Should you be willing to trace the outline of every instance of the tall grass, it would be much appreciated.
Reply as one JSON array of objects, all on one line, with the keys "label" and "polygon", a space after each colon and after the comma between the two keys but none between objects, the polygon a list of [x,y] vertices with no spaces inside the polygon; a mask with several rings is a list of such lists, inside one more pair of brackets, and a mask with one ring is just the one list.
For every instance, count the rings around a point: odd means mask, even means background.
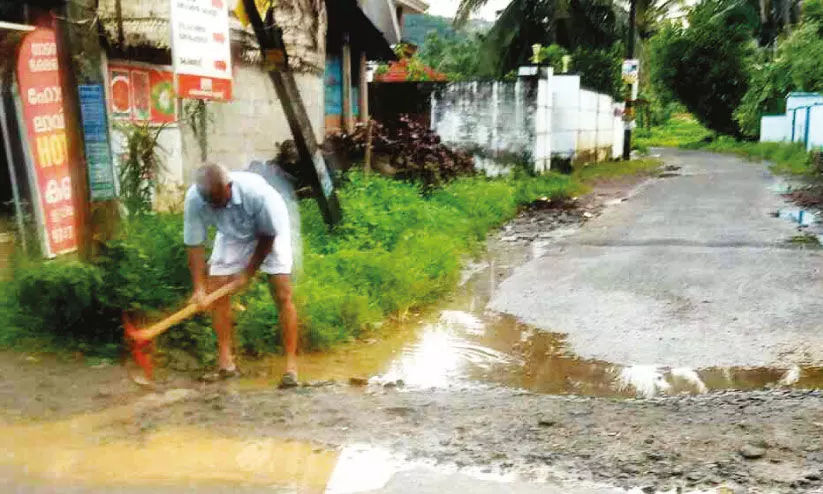
[{"label": "tall grass", "polygon": [[[303,350],[321,350],[367,333],[391,314],[402,314],[410,309],[432,303],[455,287],[464,258],[479,251],[488,232],[513,217],[521,206],[541,197],[575,196],[585,191],[587,180],[647,170],[658,163],[650,159],[639,163],[601,164],[586,168],[572,176],[549,174],[541,177],[517,176],[501,179],[471,177],[458,179],[439,189],[424,191],[415,184],[351,172],[339,194],[345,215],[341,225],[329,232],[314,201],[303,201],[301,208],[304,248],[302,269],[296,276],[295,300],[298,306]],[[122,336],[118,318],[123,310],[141,311],[155,317],[183,303],[191,290],[182,238],[182,217],[174,213],[139,217],[126,224],[119,239],[108,244],[100,257],[91,265],[68,260],[25,263],[17,267],[15,280],[0,291],[0,315],[7,319],[0,328],[0,345],[40,335],[65,347],[92,352],[116,352]],[[237,342],[243,352],[253,355],[279,351],[280,342],[276,308],[262,279],[237,298]],[[159,346],[183,350],[208,363],[214,360],[214,340],[207,317],[199,317],[180,325],[162,337]]]}]

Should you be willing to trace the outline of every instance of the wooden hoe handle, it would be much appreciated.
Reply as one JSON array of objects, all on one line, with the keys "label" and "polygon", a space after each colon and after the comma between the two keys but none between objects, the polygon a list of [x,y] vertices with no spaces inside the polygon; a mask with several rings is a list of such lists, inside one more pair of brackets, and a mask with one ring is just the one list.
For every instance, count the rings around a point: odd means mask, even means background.
[{"label": "wooden hoe handle", "polygon": [[[136,342],[146,342],[154,339],[168,330],[172,327],[192,317],[202,310],[197,304],[189,304],[189,305],[163,320],[143,329],[132,331],[129,336]],[[239,280],[223,286],[206,297],[203,303],[203,307],[208,307],[221,298],[232,294],[243,288],[244,283]]]}]

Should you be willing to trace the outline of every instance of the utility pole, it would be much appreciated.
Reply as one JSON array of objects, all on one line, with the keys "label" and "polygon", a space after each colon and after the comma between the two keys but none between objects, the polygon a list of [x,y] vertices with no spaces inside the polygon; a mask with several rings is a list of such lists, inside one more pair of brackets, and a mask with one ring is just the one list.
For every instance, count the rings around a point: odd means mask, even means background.
[{"label": "utility pole", "polygon": [[[632,145],[632,127],[634,120],[634,103],[633,83],[627,83],[625,90],[626,95],[624,121],[625,128],[624,133],[624,139],[623,160],[630,160]],[[630,5],[630,11],[629,30],[627,46],[626,59],[630,60],[634,58],[635,49],[637,5],[637,0],[631,0]]]},{"label": "utility pole", "polygon": [[113,234],[119,215],[114,186],[115,181],[106,113],[105,98],[105,77],[102,70],[103,50],[100,43],[97,13],[98,0],[67,0],[56,16],[58,54],[62,71],[62,91],[64,102],[65,122],[70,163],[79,239],[78,245],[81,257],[88,258],[94,255],[94,242],[108,240]]}]

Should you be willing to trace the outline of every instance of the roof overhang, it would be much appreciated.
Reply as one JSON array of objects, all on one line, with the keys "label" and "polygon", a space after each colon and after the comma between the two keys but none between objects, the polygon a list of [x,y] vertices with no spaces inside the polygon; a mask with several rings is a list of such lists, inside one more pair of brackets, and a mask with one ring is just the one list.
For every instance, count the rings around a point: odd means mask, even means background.
[{"label": "roof overhang", "polygon": [[428,1],[420,0],[395,0],[396,4],[407,9],[412,13],[424,13],[428,11],[429,5]]}]

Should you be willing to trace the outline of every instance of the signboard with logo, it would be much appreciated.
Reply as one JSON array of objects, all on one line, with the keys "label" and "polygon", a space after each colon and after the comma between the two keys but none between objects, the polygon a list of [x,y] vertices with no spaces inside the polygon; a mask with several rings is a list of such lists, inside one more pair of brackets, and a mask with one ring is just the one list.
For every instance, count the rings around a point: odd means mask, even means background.
[{"label": "signboard with logo", "polygon": [[153,125],[171,124],[177,122],[177,101],[174,89],[174,74],[170,69],[159,66],[154,66],[121,62],[111,62],[108,69],[109,95],[109,107],[110,113],[115,121],[131,121],[137,123],[143,123],[148,122]]},{"label": "signboard with logo", "polygon": [[227,0],[171,0],[172,42],[172,51],[177,93],[180,98],[225,101],[232,100],[232,76],[229,21]]},{"label": "signboard with logo", "polygon": [[17,74],[24,128],[28,143],[33,195],[43,235],[44,248],[48,258],[74,251],[77,247],[76,217],[72,195],[72,185],[69,168],[67,143],[56,41],[54,31],[46,29],[37,29],[24,38],[20,50],[17,67]]}]

